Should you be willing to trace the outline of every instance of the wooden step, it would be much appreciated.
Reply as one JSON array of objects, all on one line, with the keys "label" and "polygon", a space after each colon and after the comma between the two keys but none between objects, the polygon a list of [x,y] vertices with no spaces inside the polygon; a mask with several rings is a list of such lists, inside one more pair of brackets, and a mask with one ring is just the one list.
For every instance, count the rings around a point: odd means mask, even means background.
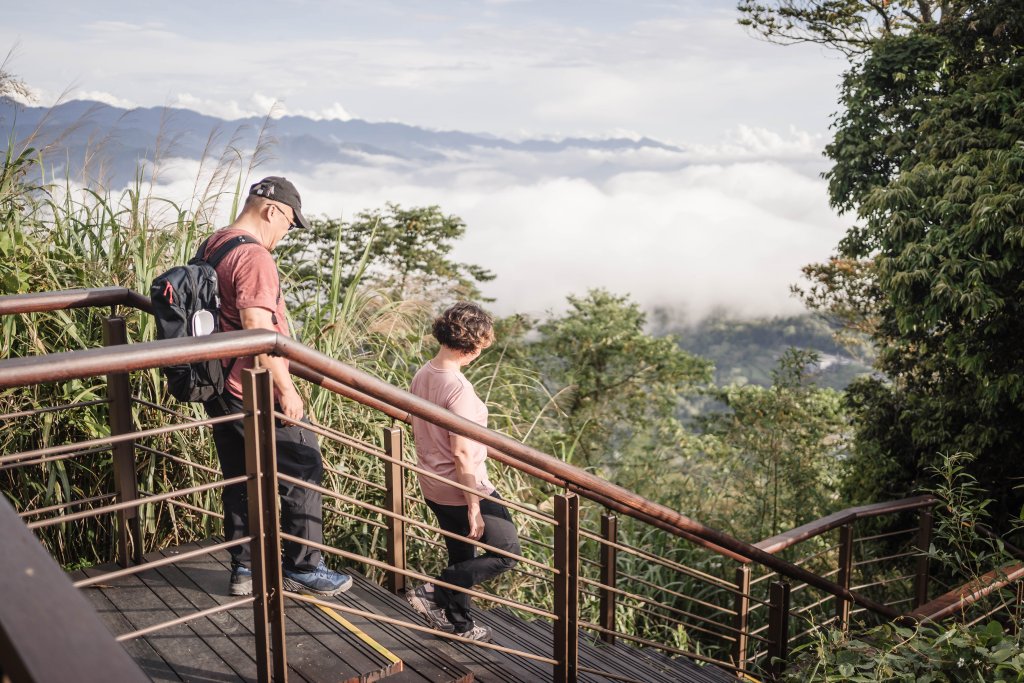
[{"label": "wooden step", "polygon": [[[290,681],[308,682],[335,681],[402,683],[515,683],[552,680],[552,665],[408,628],[401,624],[425,624],[406,601],[352,570],[353,588],[331,600],[331,608],[290,599],[286,605],[286,627]],[[228,594],[229,558],[224,550],[82,590],[114,633],[123,633],[233,600]],[[154,680],[256,681],[252,610],[249,606],[182,624],[124,644],[127,650]],[[605,674],[581,672],[578,679],[586,683],[621,683],[625,681],[674,681],[700,683],[723,683],[736,680],[732,673],[646,648],[635,648],[620,641],[610,647],[585,630],[579,631],[579,664]],[[552,651],[551,623],[544,619],[524,620],[506,608],[473,610],[475,618],[492,631],[494,644],[548,658]],[[212,540],[148,555],[149,560],[170,556],[216,542]],[[77,576],[95,575],[115,568],[111,565],[78,572]],[[399,623],[388,623],[372,617],[385,617]]]},{"label": "wooden step", "polygon": [[[229,572],[226,553],[223,558],[202,556],[83,589],[113,632],[120,633],[138,629],[233,600],[228,594]],[[229,680],[256,681],[255,648],[252,609],[245,607],[199,619],[148,635],[128,649],[155,680]],[[370,683],[401,670],[402,661],[384,648],[378,647],[313,605],[291,601],[286,608],[286,632],[290,680],[310,682],[335,681]],[[113,570],[113,565],[86,570],[85,576]],[[175,551],[151,554],[147,559],[157,559]]]}]

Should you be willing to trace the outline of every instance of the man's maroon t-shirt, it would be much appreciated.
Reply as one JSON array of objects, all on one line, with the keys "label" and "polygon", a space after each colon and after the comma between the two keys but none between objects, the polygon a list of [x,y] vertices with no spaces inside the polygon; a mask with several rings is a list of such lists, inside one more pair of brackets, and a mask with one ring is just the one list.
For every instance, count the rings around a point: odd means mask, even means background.
[{"label": "man's maroon t-shirt", "polygon": [[[228,331],[240,329],[240,310],[247,308],[264,308],[276,316],[275,330],[284,335],[290,335],[277,267],[271,253],[261,245],[247,243],[233,249],[216,267],[221,301],[221,330]],[[225,382],[225,390],[238,397],[242,397],[241,371],[254,366],[254,358],[241,356],[234,364]],[[211,254],[228,239],[250,234],[238,228],[218,230],[209,239],[205,253]]]}]

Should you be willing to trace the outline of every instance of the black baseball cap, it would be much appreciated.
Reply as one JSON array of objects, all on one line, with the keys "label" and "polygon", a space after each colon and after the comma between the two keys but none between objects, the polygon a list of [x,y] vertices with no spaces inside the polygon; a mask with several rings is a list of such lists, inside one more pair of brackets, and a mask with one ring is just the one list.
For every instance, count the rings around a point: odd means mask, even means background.
[{"label": "black baseball cap", "polygon": [[301,198],[293,183],[283,177],[272,176],[263,179],[251,186],[249,194],[258,196],[285,204],[293,209],[296,224],[303,229],[308,229],[309,225],[301,212]]}]

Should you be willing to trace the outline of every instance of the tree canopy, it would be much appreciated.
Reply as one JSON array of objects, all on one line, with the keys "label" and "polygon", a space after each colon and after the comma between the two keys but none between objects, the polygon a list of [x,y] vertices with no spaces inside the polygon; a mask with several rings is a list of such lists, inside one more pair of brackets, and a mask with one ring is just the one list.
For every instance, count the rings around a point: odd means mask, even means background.
[{"label": "tree canopy", "polygon": [[[825,153],[835,163],[827,175],[832,206],[857,216],[831,262],[807,268],[813,284],[804,292],[809,302],[869,334],[878,350],[878,367],[886,377],[863,381],[850,392],[857,419],[857,454],[865,464],[854,491],[868,500],[911,490],[942,452],[968,451],[977,455],[974,474],[1001,506],[993,512],[1004,521],[1021,513],[1019,462],[1024,452],[1024,317],[1024,6],[1014,0],[934,3],[878,3],[891,10],[908,4],[931,5],[931,20],[908,25],[900,31],[884,31],[869,40],[845,76],[834,138]],[[873,8],[874,2],[826,3]],[[879,468],[889,476],[880,478],[869,468]]]}]

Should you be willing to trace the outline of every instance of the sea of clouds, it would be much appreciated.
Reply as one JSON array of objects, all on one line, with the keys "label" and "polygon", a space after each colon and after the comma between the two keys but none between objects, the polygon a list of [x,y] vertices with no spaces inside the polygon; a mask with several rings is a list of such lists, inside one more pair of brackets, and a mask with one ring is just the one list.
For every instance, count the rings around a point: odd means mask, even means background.
[{"label": "sea of clouds", "polygon": [[[715,143],[674,149],[647,148],[618,151],[571,149],[551,154],[485,149],[442,153],[441,160],[427,163],[369,155],[352,164],[323,164],[299,170],[275,159],[253,172],[250,182],[271,174],[286,174],[301,190],[305,214],[344,218],[394,202],[407,207],[434,205],[465,220],[468,230],[453,254],[459,260],[484,266],[498,275],[483,287],[497,313],[542,313],[565,308],[567,296],[599,287],[630,296],[647,308],[666,306],[691,323],[723,310],[742,318],[800,313],[803,305],[789,293],[803,265],[828,258],[849,222],[829,208],[821,149],[826,140],[793,129],[782,133],[740,126]],[[197,162],[180,160],[162,167],[153,195],[183,200],[196,192]],[[227,205],[222,203],[217,221],[226,222]]]}]

